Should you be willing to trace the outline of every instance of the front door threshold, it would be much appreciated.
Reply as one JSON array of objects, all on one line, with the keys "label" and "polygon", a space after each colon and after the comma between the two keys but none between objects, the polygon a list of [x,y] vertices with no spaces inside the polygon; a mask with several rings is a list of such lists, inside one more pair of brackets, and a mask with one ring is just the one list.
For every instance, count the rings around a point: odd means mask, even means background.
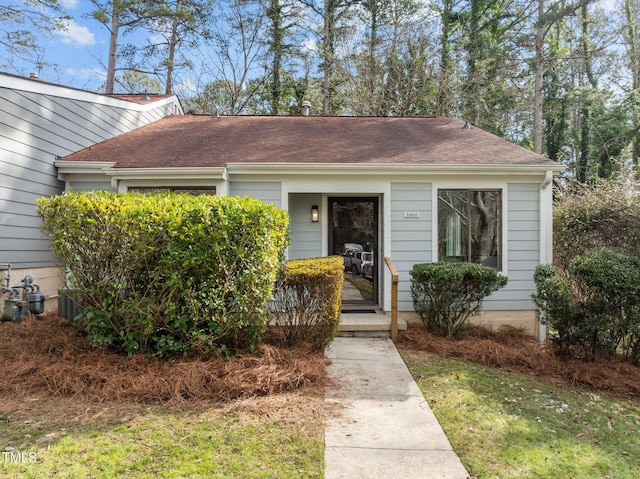
[{"label": "front door threshold", "polygon": [[345,307],[341,307],[341,314],[385,314],[380,309],[376,307],[371,307],[365,306],[359,305],[361,306]]},{"label": "front door threshold", "polygon": [[[385,313],[378,309],[372,309],[373,313],[359,312],[353,312],[359,310],[342,311],[340,323],[337,335],[343,337],[374,337],[387,338],[391,337],[391,314]],[[406,321],[398,320],[398,331],[405,331],[407,327]]]}]

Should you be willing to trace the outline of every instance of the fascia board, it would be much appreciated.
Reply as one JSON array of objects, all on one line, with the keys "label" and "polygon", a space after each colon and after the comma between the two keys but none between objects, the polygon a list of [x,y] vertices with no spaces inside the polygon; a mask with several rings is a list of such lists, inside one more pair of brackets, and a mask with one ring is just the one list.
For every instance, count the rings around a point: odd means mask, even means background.
[{"label": "fascia board", "polygon": [[227,165],[228,174],[254,175],[265,174],[294,175],[328,175],[338,173],[344,175],[372,175],[397,176],[411,174],[448,175],[453,173],[464,174],[491,175],[539,174],[546,175],[550,170],[554,176],[565,170],[565,166],[561,164],[529,165],[452,165],[438,164],[426,165],[404,164],[356,164],[316,163],[311,164],[301,163],[235,163]]},{"label": "fascia board", "polygon": [[204,179],[213,179],[226,180],[226,167],[186,167],[184,168],[115,168],[105,169],[104,173],[116,180],[157,179]]},{"label": "fascia board", "polygon": [[118,163],[114,162],[99,162],[97,161],[87,162],[58,160],[54,160],[54,165],[57,169],[59,175],[70,174],[88,174],[103,173],[114,167]]},{"label": "fascia board", "polygon": [[54,96],[108,106],[116,107],[134,111],[139,111],[143,112],[174,102],[182,113],[182,108],[176,96],[174,95],[145,104],[141,104],[88,91],[49,83],[43,81],[5,75],[0,74],[0,88],[5,88],[31,92],[39,94]]},{"label": "fascia board", "polygon": [[226,168],[222,167],[202,167],[180,168],[115,168],[116,162],[108,162],[86,161],[88,162],[75,161],[55,160],[54,165],[58,170],[59,176],[74,174],[93,174],[100,173],[117,180],[146,179],[201,179],[201,178],[226,180]]}]

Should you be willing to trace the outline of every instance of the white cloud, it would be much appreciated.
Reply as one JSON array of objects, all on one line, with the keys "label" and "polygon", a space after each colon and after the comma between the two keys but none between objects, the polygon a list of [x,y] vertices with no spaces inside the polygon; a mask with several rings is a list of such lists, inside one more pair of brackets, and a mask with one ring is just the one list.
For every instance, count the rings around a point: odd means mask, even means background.
[{"label": "white cloud", "polygon": [[92,46],[96,43],[94,35],[87,27],[77,25],[73,19],[65,22],[65,30],[57,30],[53,33],[59,37],[64,44],[80,47]]},{"label": "white cloud", "polygon": [[318,50],[317,43],[315,39],[309,38],[305,38],[307,39],[304,39],[301,46],[303,51],[310,52],[314,52]]},{"label": "white cloud", "polygon": [[67,75],[68,75],[85,79],[89,78],[93,76],[106,77],[106,72],[99,68],[83,68],[79,70],[75,68],[71,67],[64,70]]},{"label": "white cloud", "polygon": [[188,97],[196,94],[202,89],[193,78],[188,77],[181,79],[178,84],[174,85],[174,91],[180,96]]},{"label": "white cloud", "polygon": [[614,12],[622,8],[622,6],[615,0],[602,0],[598,2],[596,2],[596,5],[603,9],[603,11],[607,12]]},{"label": "white cloud", "polygon": [[64,8],[72,9],[76,7],[78,5],[79,1],[80,0],[60,0],[60,5]]}]

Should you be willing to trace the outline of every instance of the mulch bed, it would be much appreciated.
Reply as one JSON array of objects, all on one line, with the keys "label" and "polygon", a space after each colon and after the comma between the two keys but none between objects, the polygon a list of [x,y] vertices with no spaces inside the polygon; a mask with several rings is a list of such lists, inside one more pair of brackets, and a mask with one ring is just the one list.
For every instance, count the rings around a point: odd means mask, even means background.
[{"label": "mulch bed", "polygon": [[[233,400],[307,390],[321,390],[328,380],[326,370],[327,358],[304,347],[290,349],[264,344],[259,352],[227,361],[218,357],[163,359],[145,355],[124,356],[111,351],[92,348],[84,338],[76,335],[70,323],[53,314],[39,318],[30,317],[20,323],[0,323],[0,395],[16,400],[46,396],[70,397],[98,402],[123,401],[138,403],[172,405],[195,401],[227,403]],[[632,400],[640,405],[640,368],[618,360],[589,363],[573,358],[558,356],[552,344],[541,345],[537,340],[514,328],[503,328],[497,332],[475,327],[472,334],[460,340],[450,340],[436,336],[419,327],[412,327],[405,332],[397,347],[429,351],[442,356],[477,362],[488,366],[537,375],[558,384],[580,385],[593,390]]]},{"label": "mulch bed", "polygon": [[0,323],[0,395],[14,399],[40,397],[44,395],[63,396],[100,402],[121,401],[151,404],[156,403],[168,404],[202,400],[225,403],[235,399],[270,395],[320,387],[327,381],[326,367],[327,361],[324,356],[304,348],[291,349],[279,348],[265,344],[258,353],[227,361],[219,357],[163,359],[141,354],[128,357],[110,351],[92,348],[84,338],[74,334],[74,328],[66,321],[55,315],[47,315],[41,318],[30,317],[19,323]]},{"label": "mulch bed", "polygon": [[513,371],[532,374],[549,380],[556,384],[579,385],[595,391],[602,392],[640,404],[640,368],[618,360],[587,362],[574,358],[558,355],[552,344],[541,344],[534,338],[515,328],[504,327],[495,332],[484,328],[474,328],[471,335],[459,340],[451,340],[433,335],[421,327],[412,327],[405,332],[398,347],[428,351],[442,356],[456,358]]}]

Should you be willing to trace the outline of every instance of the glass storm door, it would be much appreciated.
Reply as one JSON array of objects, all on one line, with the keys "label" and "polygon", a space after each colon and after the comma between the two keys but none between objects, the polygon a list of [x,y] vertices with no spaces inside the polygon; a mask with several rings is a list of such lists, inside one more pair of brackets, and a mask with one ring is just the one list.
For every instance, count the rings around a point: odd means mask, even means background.
[{"label": "glass storm door", "polygon": [[343,309],[376,306],[378,301],[379,262],[378,253],[378,198],[342,197],[330,197],[328,202],[329,208],[329,254],[342,256],[345,268],[345,280],[343,288]]}]

